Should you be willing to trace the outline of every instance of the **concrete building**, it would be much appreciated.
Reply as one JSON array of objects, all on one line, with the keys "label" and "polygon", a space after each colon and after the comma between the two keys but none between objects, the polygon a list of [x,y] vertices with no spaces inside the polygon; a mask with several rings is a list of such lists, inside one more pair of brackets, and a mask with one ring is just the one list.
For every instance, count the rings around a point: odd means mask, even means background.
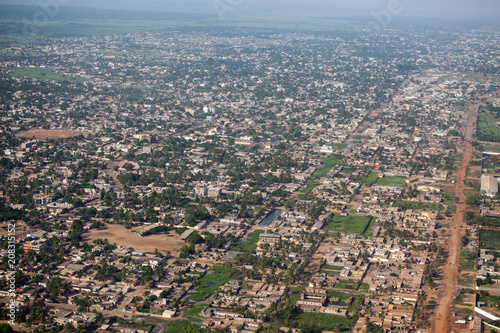
[{"label": "concrete building", "polygon": [[493,197],[498,194],[498,182],[496,178],[492,176],[488,175],[483,175],[481,178],[481,193],[486,196],[491,197]]}]

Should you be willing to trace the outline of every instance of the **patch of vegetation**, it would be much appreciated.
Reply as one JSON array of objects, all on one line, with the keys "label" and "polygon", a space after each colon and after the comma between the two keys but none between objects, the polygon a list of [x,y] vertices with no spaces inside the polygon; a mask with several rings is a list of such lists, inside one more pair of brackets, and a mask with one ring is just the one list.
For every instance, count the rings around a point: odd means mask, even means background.
[{"label": "patch of vegetation", "polygon": [[320,184],[317,180],[323,177],[325,177],[328,172],[334,167],[342,163],[341,162],[341,161],[336,155],[325,160],[325,165],[317,169],[311,176],[305,188],[301,189],[302,194],[303,193],[308,193],[310,192]]},{"label": "patch of vegetation", "polygon": [[348,289],[357,290],[359,286],[359,283],[357,282],[352,281],[348,280],[341,280],[335,284],[335,288],[344,289]]},{"label": "patch of vegetation", "polygon": [[467,251],[461,251],[460,264],[462,270],[469,271],[473,271],[475,266],[476,258],[477,260],[477,255],[475,252]]},{"label": "patch of vegetation", "polygon": [[175,321],[168,324],[168,332],[173,332],[194,333],[209,333],[214,332],[221,333],[225,331],[218,329],[214,331],[209,329],[204,329],[202,328],[198,325],[192,323],[186,320],[178,320],[180,321]]},{"label": "patch of vegetation", "polygon": [[238,241],[235,245],[234,248],[235,250],[244,251],[255,251],[257,247],[257,243],[259,239],[260,234],[264,233],[264,230],[256,230],[248,235],[248,238],[243,241],[243,240]]},{"label": "patch of vegetation", "polygon": [[327,270],[332,270],[339,271],[343,269],[343,267],[341,266],[327,265],[325,265],[321,268]]},{"label": "patch of vegetation", "polygon": [[376,182],[377,185],[392,186],[403,186],[407,178],[403,177],[386,177],[382,178],[378,178]]},{"label": "patch of vegetation", "polygon": [[366,176],[361,177],[361,179],[365,184],[366,187],[370,187],[374,184],[379,182],[378,181],[379,179],[377,174],[372,172]]},{"label": "patch of vegetation", "polygon": [[393,205],[394,207],[398,207],[402,209],[402,210],[406,210],[410,209],[417,210],[421,209],[424,210],[433,210],[440,211],[444,210],[444,206],[440,204],[436,203],[415,202],[405,201],[395,201]]},{"label": "patch of vegetation", "polygon": [[10,74],[10,76],[20,78],[26,77],[30,78],[34,78],[42,80],[55,81],[61,83],[66,81],[68,83],[84,83],[87,79],[80,77],[75,77],[62,74],[55,73],[52,69],[48,68],[15,68]]},{"label": "patch of vegetation", "polygon": [[[354,323],[353,319],[328,314],[316,313],[309,313],[304,312],[297,314],[295,314],[287,320],[287,326],[300,328],[302,331],[311,332],[334,331],[338,332],[343,331],[348,332]],[[271,325],[265,328],[263,332],[268,333],[274,333],[278,331],[281,326],[284,326],[282,321],[275,320]]]},{"label": "patch of vegetation", "polygon": [[208,304],[200,304],[198,305],[193,305],[184,312],[184,316],[190,317],[191,316],[198,316],[198,314],[200,310],[209,306]]},{"label": "patch of vegetation", "polygon": [[443,204],[447,205],[451,205],[454,204],[455,200],[455,193],[443,193],[443,197],[444,199]]},{"label": "patch of vegetation", "polygon": [[331,219],[327,226],[327,229],[333,231],[338,232],[342,232],[359,234],[363,234],[367,229],[373,217],[369,216],[360,216],[350,215],[346,216],[334,215]]},{"label": "patch of vegetation", "polygon": [[482,108],[479,114],[478,122],[477,127],[477,138],[479,141],[500,142],[500,126],[496,125],[499,120],[498,114],[491,113]]},{"label": "patch of vegetation", "polygon": [[480,229],[479,232],[479,238],[480,248],[484,249],[499,250],[500,250],[500,231],[496,230]]},{"label": "patch of vegetation", "polygon": [[[195,290],[197,291],[188,297],[195,302],[203,301],[207,299],[214,292],[221,286],[228,282],[235,271],[232,269],[224,268],[222,264],[215,264],[211,269],[215,272],[212,274],[207,274],[198,280],[200,286]],[[207,283],[215,283],[214,285],[208,286]]]},{"label": "patch of vegetation", "polygon": [[327,294],[328,297],[334,297],[338,298],[342,301],[344,301],[352,297],[353,297],[353,295],[339,291],[333,290],[329,290]]}]

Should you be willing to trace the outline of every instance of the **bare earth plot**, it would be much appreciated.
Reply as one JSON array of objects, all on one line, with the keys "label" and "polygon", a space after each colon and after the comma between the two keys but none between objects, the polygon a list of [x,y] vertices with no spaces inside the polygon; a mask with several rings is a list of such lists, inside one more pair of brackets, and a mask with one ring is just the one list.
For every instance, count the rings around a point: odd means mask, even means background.
[{"label": "bare earth plot", "polygon": [[51,139],[68,138],[76,136],[83,133],[70,130],[50,130],[36,129],[32,129],[27,131],[23,131],[16,133],[16,137],[25,138],[29,139],[34,137],[36,139]]},{"label": "bare earth plot", "polygon": [[160,251],[174,251],[179,250],[181,246],[185,244],[184,242],[180,240],[180,236],[172,231],[171,230],[169,235],[164,234],[156,235],[152,235],[144,237],[138,236],[135,232],[142,228],[133,228],[128,230],[122,225],[108,225],[99,229],[93,229],[83,235],[83,240],[90,243],[94,240],[98,238],[104,239],[107,238],[110,244],[115,243],[118,245],[129,246],[136,250],[153,252],[156,248]]}]

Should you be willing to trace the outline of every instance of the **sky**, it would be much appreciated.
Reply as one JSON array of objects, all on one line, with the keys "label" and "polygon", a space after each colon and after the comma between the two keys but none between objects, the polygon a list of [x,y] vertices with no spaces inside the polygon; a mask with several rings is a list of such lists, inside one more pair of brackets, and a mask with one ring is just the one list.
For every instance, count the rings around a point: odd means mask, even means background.
[{"label": "sky", "polygon": [[394,17],[412,17],[443,18],[469,20],[494,19],[500,21],[500,0],[353,0],[349,1],[343,0],[139,0],[4,0],[0,0],[0,4],[20,4],[42,6],[56,1],[70,7],[83,7],[136,10],[147,10],[171,12],[181,12],[219,15],[244,16],[283,16],[296,15],[313,16],[329,16],[333,17],[346,16],[360,16],[384,19],[388,14]]}]

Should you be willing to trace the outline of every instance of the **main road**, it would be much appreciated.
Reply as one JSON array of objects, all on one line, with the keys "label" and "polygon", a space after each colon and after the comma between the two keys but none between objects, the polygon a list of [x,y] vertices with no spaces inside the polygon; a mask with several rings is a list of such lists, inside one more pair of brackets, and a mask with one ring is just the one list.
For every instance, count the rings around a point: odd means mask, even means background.
[{"label": "main road", "polygon": [[461,238],[464,234],[463,225],[463,219],[466,207],[465,200],[466,198],[463,192],[465,185],[464,183],[466,175],[467,168],[471,159],[473,148],[472,143],[478,114],[479,104],[470,104],[469,108],[465,138],[465,146],[462,161],[459,168],[456,183],[455,194],[458,199],[457,210],[450,225],[450,229],[451,233],[445,247],[447,255],[447,259],[442,269],[442,279],[438,281],[440,291],[443,296],[439,299],[437,308],[435,313],[434,332],[439,333],[447,333],[451,332],[451,325],[452,319],[450,309],[453,303],[453,299],[457,291],[459,262],[460,256],[460,244]]}]

